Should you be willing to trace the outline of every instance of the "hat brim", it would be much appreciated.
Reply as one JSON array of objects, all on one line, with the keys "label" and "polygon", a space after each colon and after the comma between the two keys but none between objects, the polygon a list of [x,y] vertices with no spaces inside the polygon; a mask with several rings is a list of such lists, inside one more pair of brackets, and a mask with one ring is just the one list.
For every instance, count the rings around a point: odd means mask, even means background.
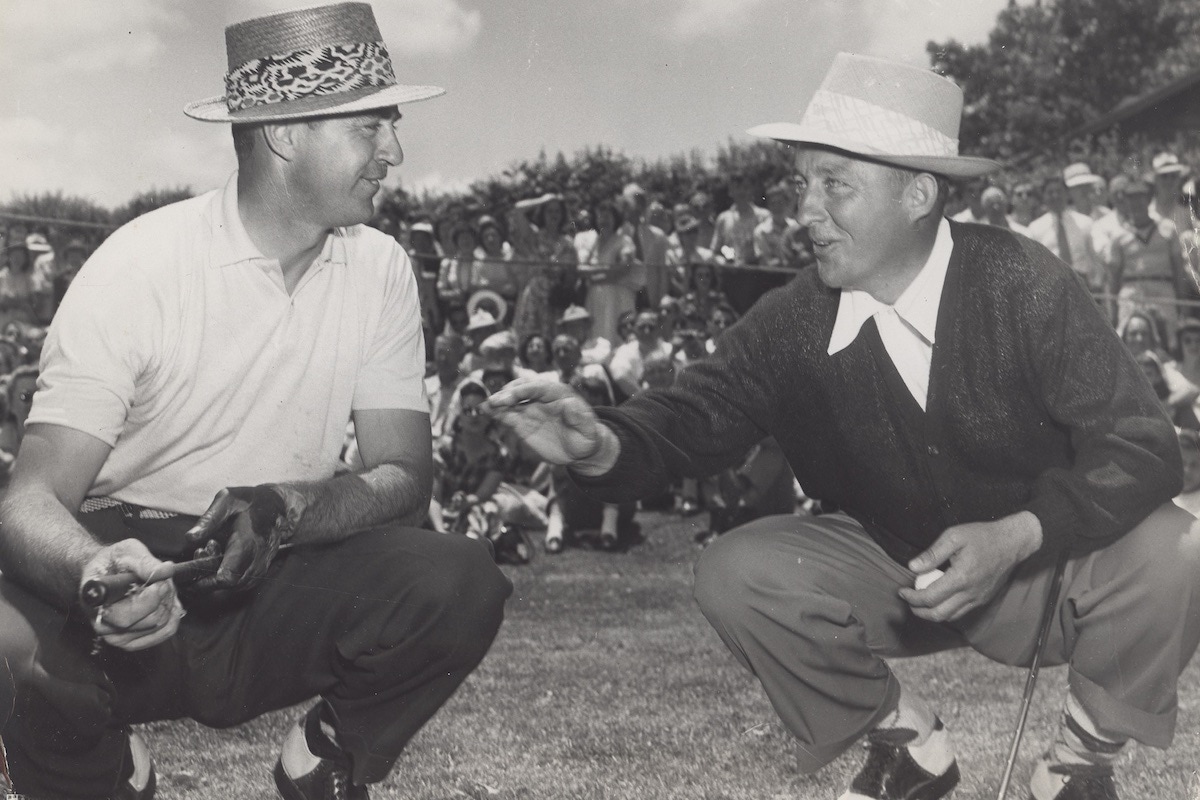
[{"label": "hat brim", "polygon": [[1105,185],[1106,183],[1103,177],[1092,174],[1073,178],[1064,182],[1068,189],[1087,185]]},{"label": "hat brim", "polygon": [[1157,169],[1153,171],[1154,176],[1161,175],[1180,174],[1188,171],[1188,167],[1182,164],[1174,165]]},{"label": "hat brim", "polygon": [[747,134],[761,138],[767,138],[793,145],[813,144],[832,148],[870,160],[920,171],[924,171],[952,178],[967,178],[980,177],[1002,169],[1003,165],[996,161],[980,157],[960,156],[929,156],[896,154],[871,151],[832,133],[797,123],[780,122],[759,125],[747,130]]},{"label": "hat brim", "polygon": [[398,84],[384,87],[372,87],[355,91],[251,107],[229,112],[224,96],[209,98],[188,104],[183,112],[191,118],[207,122],[232,123],[278,122],[341,114],[363,112],[425,100],[445,94],[445,89],[437,86],[405,85]]}]

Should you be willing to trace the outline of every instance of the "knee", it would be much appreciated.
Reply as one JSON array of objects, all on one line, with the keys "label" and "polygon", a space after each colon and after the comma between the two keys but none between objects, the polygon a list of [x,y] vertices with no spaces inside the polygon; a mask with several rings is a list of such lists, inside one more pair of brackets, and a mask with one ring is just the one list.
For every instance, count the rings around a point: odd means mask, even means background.
[{"label": "knee", "polygon": [[736,615],[750,605],[753,591],[763,589],[778,580],[778,556],[753,537],[735,531],[715,539],[704,551],[694,568],[694,599],[708,618]]},{"label": "knee", "polygon": [[1146,583],[1176,597],[1181,590],[1189,590],[1200,585],[1200,522],[1172,505],[1158,510],[1142,523],[1152,535],[1144,538],[1139,550]]}]

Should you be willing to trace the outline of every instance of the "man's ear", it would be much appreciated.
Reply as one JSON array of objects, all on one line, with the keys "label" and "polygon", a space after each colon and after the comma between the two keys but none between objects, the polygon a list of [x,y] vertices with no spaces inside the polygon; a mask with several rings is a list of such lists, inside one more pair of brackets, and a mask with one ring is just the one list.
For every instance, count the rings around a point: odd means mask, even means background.
[{"label": "man's ear", "polygon": [[290,161],[294,158],[303,123],[292,122],[262,125],[261,132],[264,142],[270,151],[283,160]]},{"label": "man's ear", "polygon": [[938,181],[931,173],[919,173],[906,185],[902,198],[902,202],[910,222],[915,223],[933,213],[938,206]]}]

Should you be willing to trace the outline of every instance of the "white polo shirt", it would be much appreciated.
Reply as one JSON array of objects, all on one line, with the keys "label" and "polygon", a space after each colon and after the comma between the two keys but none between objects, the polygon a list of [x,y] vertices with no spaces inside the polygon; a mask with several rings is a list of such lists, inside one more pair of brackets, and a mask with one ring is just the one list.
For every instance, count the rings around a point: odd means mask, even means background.
[{"label": "white polo shirt", "polygon": [[291,296],[286,291],[279,262],[263,257],[248,237],[237,211],[236,172],[222,190],[168,206],[136,219],[113,234],[90,258],[70,287],[51,326],[42,354],[39,387],[28,422],[61,425],[88,433],[113,447],[90,493],[188,515],[202,513],[221,487],[332,477],[343,444],[345,428],[353,409],[404,409],[428,413],[423,381],[425,355],[417,288],[407,254],[392,238],[363,225],[336,230]]}]

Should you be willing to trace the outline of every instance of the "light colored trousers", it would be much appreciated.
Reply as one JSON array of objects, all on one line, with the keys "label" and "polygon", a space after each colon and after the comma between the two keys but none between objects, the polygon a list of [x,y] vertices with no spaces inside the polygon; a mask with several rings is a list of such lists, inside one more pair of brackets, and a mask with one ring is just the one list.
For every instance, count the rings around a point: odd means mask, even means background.
[{"label": "light colored trousers", "polygon": [[[1030,663],[1053,572],[1053,558],[1035,558],[1019,565],[996,599],[953,624],[930,623],[914,616],[897,591],[912,584],[916,575],[887,556],[856,521],[840,513],[817,517],[777,516],[764,518],[726,533],[706,550],[695,568],[695,595],[701,609],[736,658],[757,677],[781,720],[800,743],[800,768],[811,773],[836,758],[896,707],[900,687],[884,658],[925,654],[965,645],[1000,663],[1024,667]],[[1104,734],[1166,748],[1173,738],[1177,708],[1176,682],[1200,641],[1200,527],[1187,512],[1167,503],[1127,534],[1104,548],[1074,557],[1068,562],[1043,665],[1070,664],[1069,687]]]}]

